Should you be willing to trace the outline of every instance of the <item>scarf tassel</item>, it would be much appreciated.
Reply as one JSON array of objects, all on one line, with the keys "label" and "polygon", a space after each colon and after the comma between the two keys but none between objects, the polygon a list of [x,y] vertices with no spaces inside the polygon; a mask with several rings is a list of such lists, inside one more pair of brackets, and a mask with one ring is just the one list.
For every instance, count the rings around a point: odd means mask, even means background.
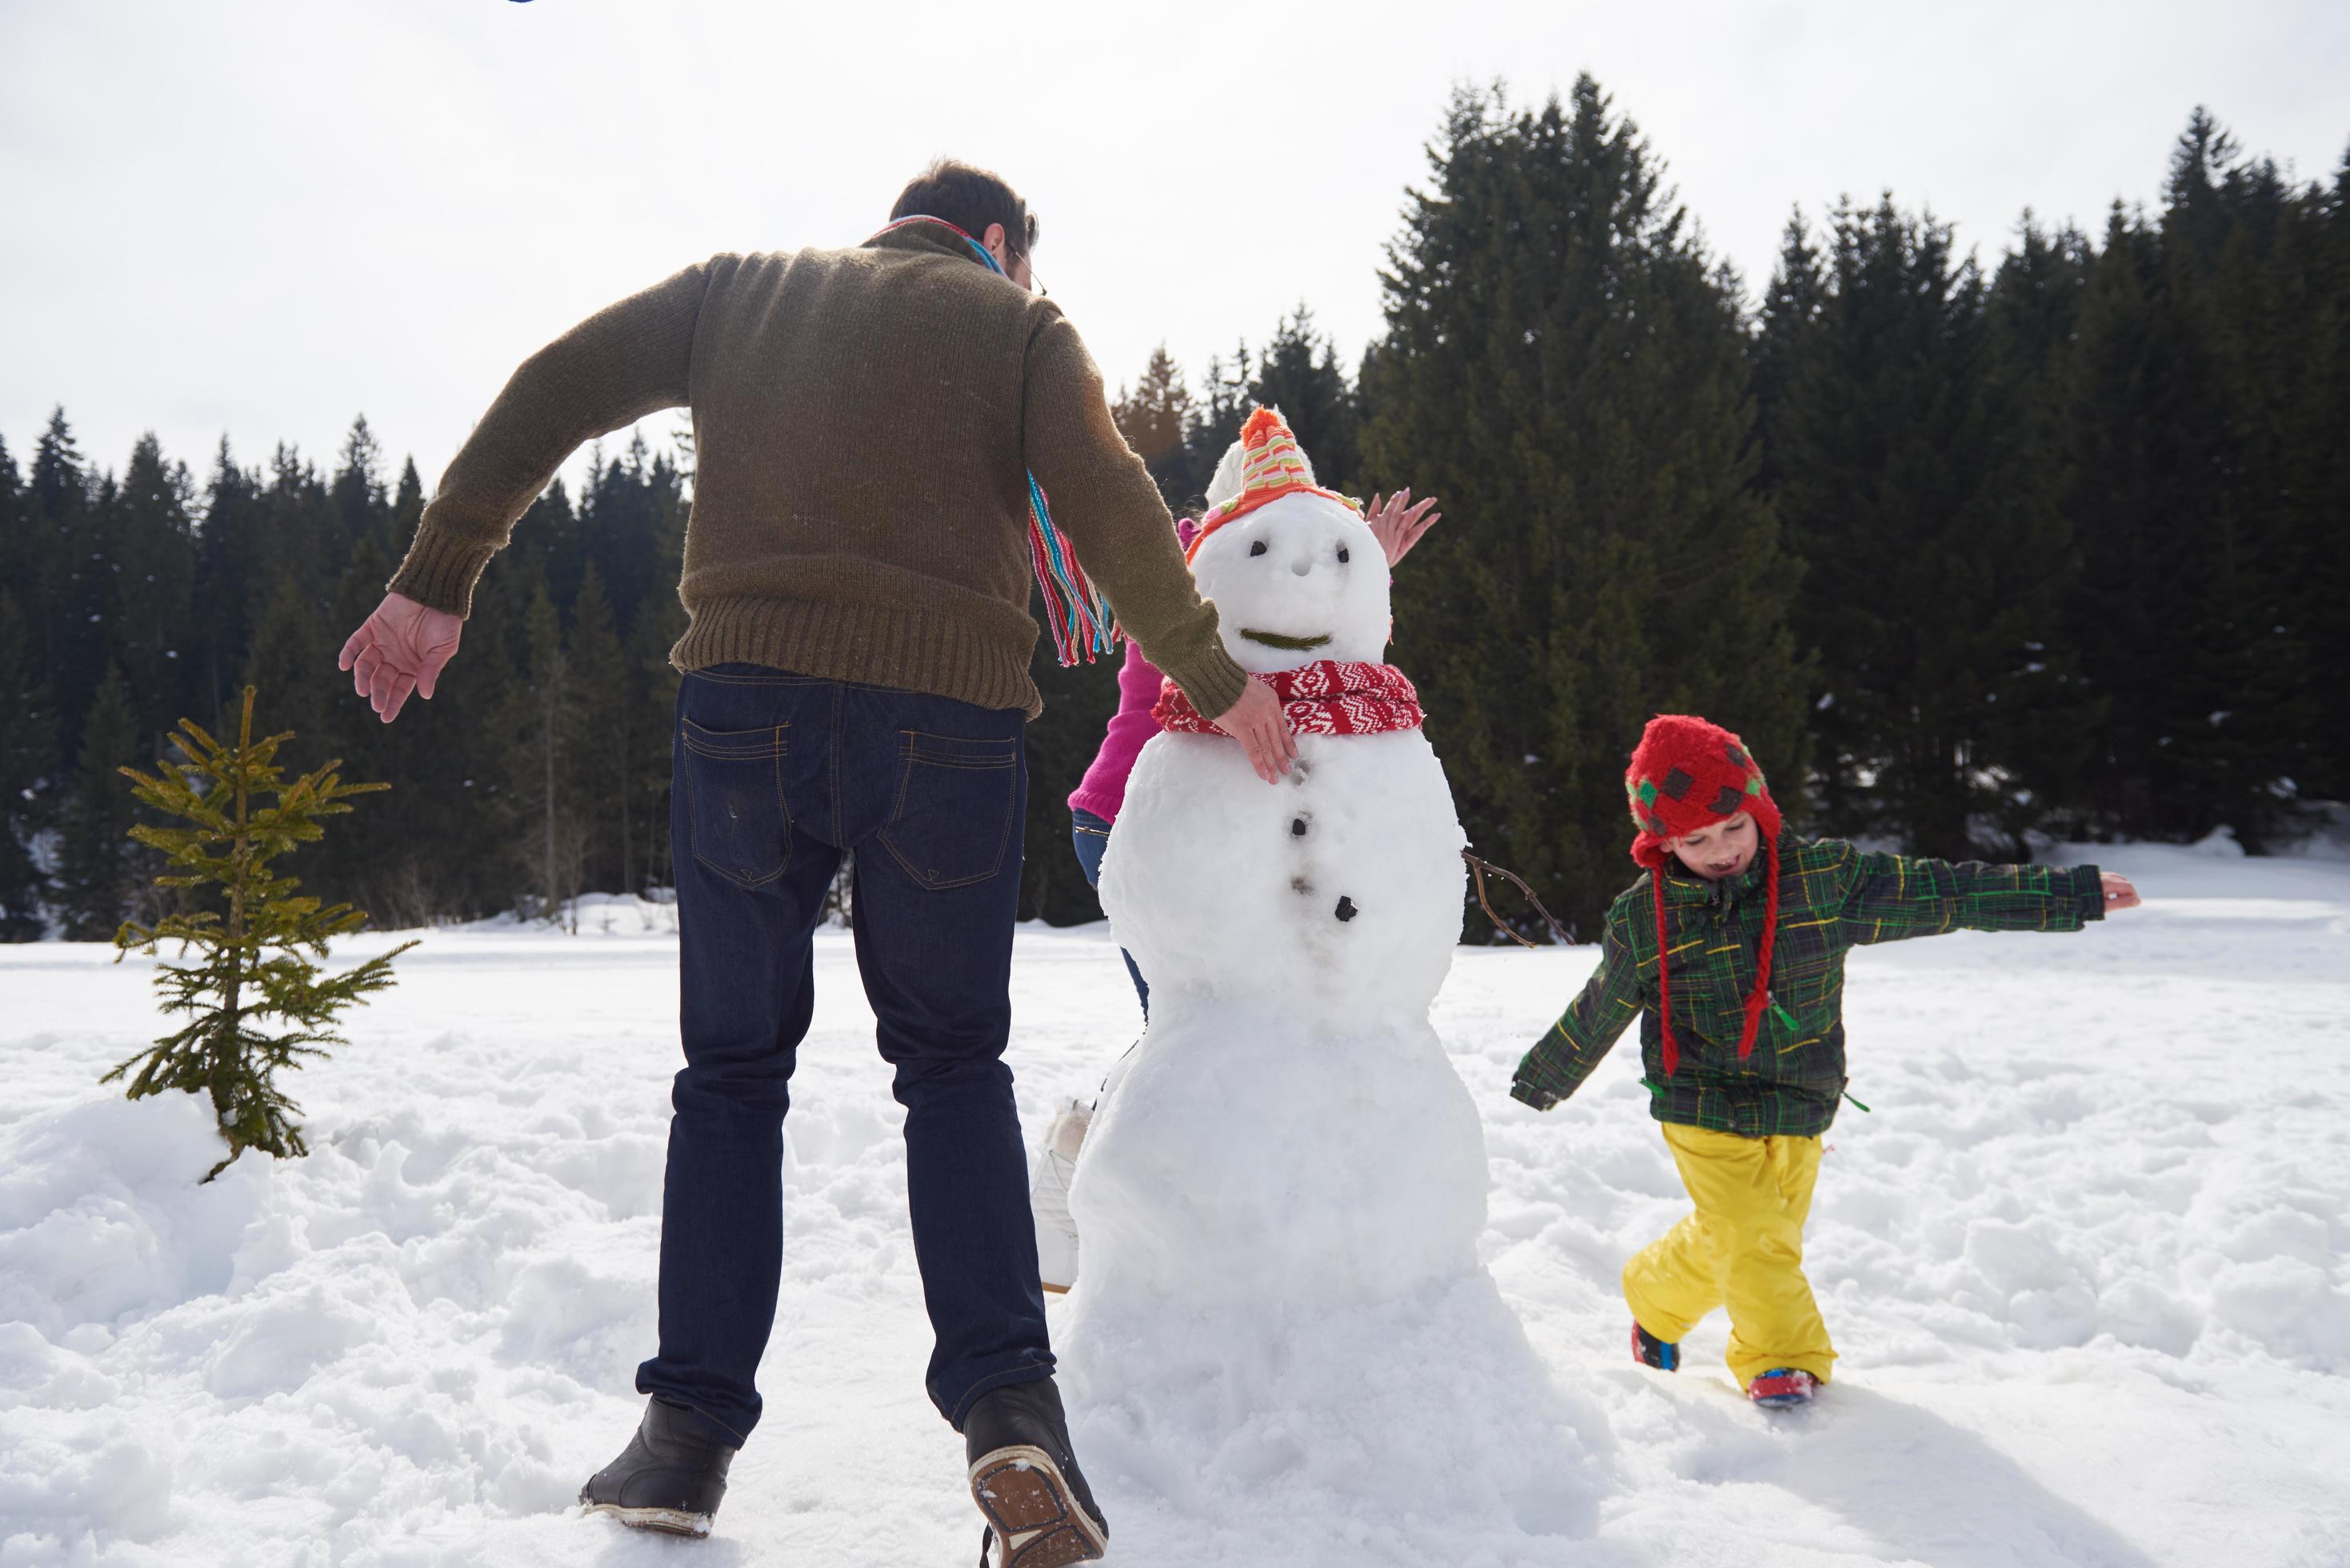
[{"label": "scarf tassel", "polygon": [[1044,604],[1045,620],[1059,664],[1066,669],[1112,652],[1121,634],[1107,601],[1084,572],[1066,539],[1053,524],[1045,493],[1032,473],[1028,475],[1029,501],[1029,540],[1034,571]]}]

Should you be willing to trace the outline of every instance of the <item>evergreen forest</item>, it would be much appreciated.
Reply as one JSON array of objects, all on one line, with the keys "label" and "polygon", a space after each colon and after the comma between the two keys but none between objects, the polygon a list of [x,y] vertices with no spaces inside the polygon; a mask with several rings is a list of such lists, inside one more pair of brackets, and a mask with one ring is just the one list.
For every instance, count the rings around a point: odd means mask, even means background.
[{"label": "evergreen forest", "polygon": [[[1588,78],[1536,107],[1489,88],[1455,93],[1379,269],[1387,324],[1356,364],[1342,363],[1308,303],[1191,373],[1160,350],[1122,382],[1114,412],[1174,508],[1189,511],[1253,403],[1279,405],[1332,488],[1439,495],[1445,518],[1396,572],[1396,661],[1416,680],[1474,847],[1525,877],[1581,935],[1631,876],[1620,771],[1651,712],[1700,711],[1745,736],[1799,831],[1859,835],[1927,855],[2026,859],[2047,839],[2197,841],[2224,827],[2252,854],[2284,847],[2350,785],[2350,729],[2331,682],[2350,668],[2350,160],[2299,182],[2198,110],[2173,144],[2154,206],[2115,204],[2094,234],[2021,216],[1992,260],[1897,192],[1791,216],[1773,276],[1750,283],[1712,254],[1637,125]],[[289,760],[393,785],[288,865],[310,892],[398,928],[500,913],[557,914],[577,893],[663,888],[679,566],[691,493],[691,456],[598,448],[579,493],[552,485],[489,568],[441,694],[381,727],[334,665],[342,640],[377,602],[428,497],[414,461],[393,464],[360,418],[328,462],[281,446],[256,466],[227,439],[196,466],[144,438],[117,469],[81,451],[64,409],[25,445],[0,441],[0,938],[108,940],[125,918],[157,920],[154,854],[127,836],[141,811],[117,768],[151,769],[180,717],[233,729],[241,688],[257,686],[263,728],[298,732]],[[1066,804],[1115,703],[1115,660],[1061,670],[1040,641],[1023,915],[1065,924],[1099,914],[1070,853]]]}]

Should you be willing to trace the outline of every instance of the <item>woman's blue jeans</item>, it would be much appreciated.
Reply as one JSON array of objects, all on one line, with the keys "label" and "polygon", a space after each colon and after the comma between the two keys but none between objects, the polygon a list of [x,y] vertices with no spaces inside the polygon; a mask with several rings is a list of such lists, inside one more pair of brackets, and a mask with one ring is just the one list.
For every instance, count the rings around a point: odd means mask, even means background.
[{"label": "woman's blue jeans", "polygon": [[936,1343],[925,1379],[931,1400],[957,1428],[980,1394],[1053,1371],[1011,1073],[1002,1059],[1010,1026],[1008,981],[1021,864],[1025,793],[1023,712],[732,663],[686,674],[677,701],[671,823],[681,954],[681,1030],[686,1064],[675,1079],[660,1241],[659,1354],[638,1369],[638,1389],[696,1410],[744,1438],[762,1413],[754,1378],[773,1328],[783,1251],[782,1131],[792,1070],[813,1012],[812,937],[844,851],[854,850],[853,932],[859,970],[904,1116],[907,1181],[913,1243]]}]

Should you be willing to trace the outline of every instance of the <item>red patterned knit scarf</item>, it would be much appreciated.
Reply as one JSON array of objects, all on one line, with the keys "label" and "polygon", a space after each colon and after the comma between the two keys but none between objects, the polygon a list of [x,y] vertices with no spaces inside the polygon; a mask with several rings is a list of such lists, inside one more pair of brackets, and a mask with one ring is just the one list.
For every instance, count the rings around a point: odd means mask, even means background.
[{"label": "red patterned knit scarf", "polygon": [[[1249,678],[1271,685],[1293,730],[1299,734],[1364,734],[1420,728],[1425,716],[1413,686],[1399,669],[1389,664],[1356,661],[1322,660],[1295,669],[1253,674]],[[1163,729],[1180,732],[1219,733],[1171,679],[1165,681],[1154,715]]]}]

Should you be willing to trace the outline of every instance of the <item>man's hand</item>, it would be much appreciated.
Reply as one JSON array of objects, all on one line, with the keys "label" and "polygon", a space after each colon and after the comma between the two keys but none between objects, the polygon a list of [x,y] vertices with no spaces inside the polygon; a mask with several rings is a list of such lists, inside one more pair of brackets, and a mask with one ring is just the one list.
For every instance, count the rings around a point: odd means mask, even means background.
[{"label": "man's hand", "polygon": [[1218,730],[1242,742],[1253,767],[1263,780],[1272,784],[1289,771],[1292,760],[1297,755],[1296,742],[1277,697],[1267,684],[1250,679],[1239,701],[1212,721]]},{"label": "man's hand", "polygon": [[1430,514],[1438,502],[1432,497],[1408,507],[1411,492],[1407,488],[1383,499],[1375,493],[1365,514],[1366,520],[1382,547],[1391,570],[1435,523],[1440,520],[1441,513]]},{"label": "man's hand", "polygon": [[420,692],[427,701],[433,697],[439,673],[457,650],[463,624],[460,617],[430,608],[404,596],[390,593],[344,645],[338,659],[338,670],[353,672],[356,693],[367,699],[385,724],[393,721],[411,692]]},{"label": "man's hand", "polygon": [[2128,878],[2117,873],[2101,873],[2101,883],[2105,899],[2106,909],[2108,913],[2142,906],[2143,899]]}]

